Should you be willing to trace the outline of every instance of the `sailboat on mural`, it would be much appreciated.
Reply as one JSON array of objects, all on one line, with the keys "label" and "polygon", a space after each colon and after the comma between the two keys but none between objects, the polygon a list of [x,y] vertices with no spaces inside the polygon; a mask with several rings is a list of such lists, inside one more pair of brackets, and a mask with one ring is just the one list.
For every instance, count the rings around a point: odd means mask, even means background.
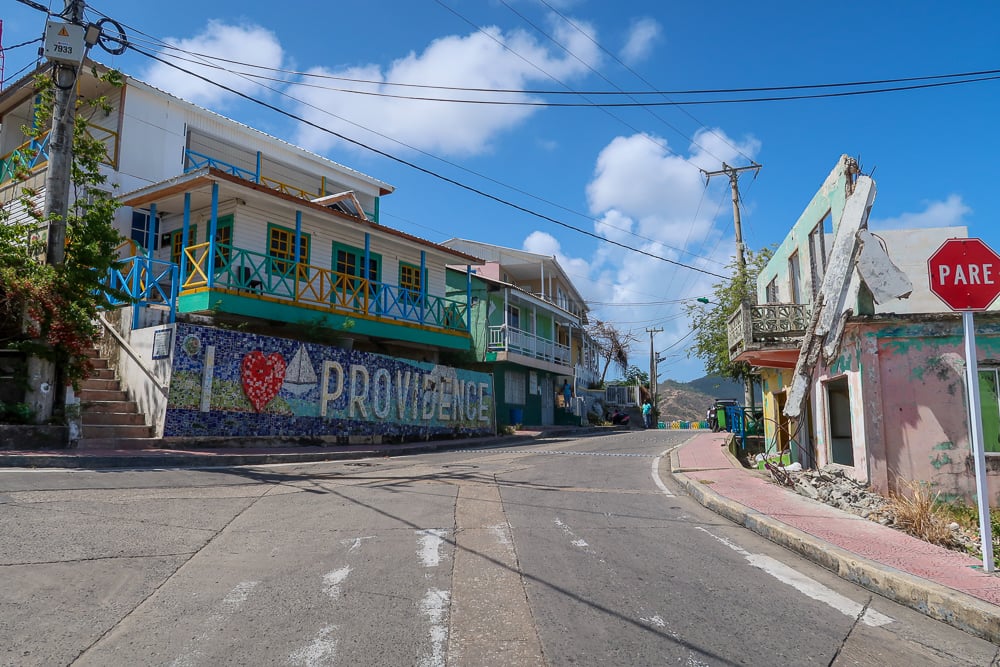
[{"label": "sailboat on mural", "polygon": [[318,379],[307,350],[301,343],[286,370],[283,388],[296,396],[301,396],[318,384]]}]

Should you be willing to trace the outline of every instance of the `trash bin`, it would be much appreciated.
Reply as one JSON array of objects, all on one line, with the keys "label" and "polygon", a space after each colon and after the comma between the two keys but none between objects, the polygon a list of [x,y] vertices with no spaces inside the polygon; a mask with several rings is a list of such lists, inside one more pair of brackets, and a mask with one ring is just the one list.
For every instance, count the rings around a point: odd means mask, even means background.
[{"label": "trash bin", "polygon": [[727,431],[726,408],[724,407],[720,407],[716,409],[718,429],[721,431]]},{"label": "trash bin", "polygon": [[510,425],[519,424],[523,424],[523,408],[511,408],[509,412],[510,420]]}]

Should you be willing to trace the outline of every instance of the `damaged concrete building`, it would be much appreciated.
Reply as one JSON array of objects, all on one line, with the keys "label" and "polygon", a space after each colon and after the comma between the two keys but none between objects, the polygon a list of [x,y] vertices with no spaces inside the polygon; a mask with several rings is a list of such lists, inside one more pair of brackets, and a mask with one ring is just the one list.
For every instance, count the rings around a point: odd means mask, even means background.
[{"label": "damaged concrete building", "polygon": [[[841,465],[849,475],[883,492],[899,490],[909,481],[928,482],[943,500],[971,501],[977,495],[970,439],[960,315],[948,310],[929,290],[927,260],[946,239],[968,237],[966,227],[928,228],[869,232],[868,216],[875,198],[875,181],[861,173],[856,161],[844,155],[836,165],[757,278],[757,304],[745,304],[727,321],[730,357],[759,368],[763,397],[765,447],[770,451],[791,450],[792,457],[806,467]],[[1000,315],[995,308],[975,315],[980,391],[990,505],[1000,505]]]}]

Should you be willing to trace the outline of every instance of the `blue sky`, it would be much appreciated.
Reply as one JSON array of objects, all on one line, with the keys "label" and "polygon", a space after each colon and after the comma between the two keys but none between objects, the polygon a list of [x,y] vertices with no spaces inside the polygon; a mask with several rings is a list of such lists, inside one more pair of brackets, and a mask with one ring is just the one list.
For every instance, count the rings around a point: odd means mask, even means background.
[{"label": "blue sky", "polygon": [[[251,70],[281,81],[261,81],[198,68],[209,77],[370,146],[580,230],[585,234],[475,194],[172,70],[132,50],[115,57],[95,48],[94,58],[157,86],[390,183],[398,189],[382,201],[382,223],[437,242],[460,236],[556,256],[589,303],[594,316],[638,335],[631,361],[648,368],[649,328],[661,329],[653,343],[668,359],[660,365],[660,379],[690,380],[703,374],[700,360],[685,355],[691,332],[681,304],[709,294],[734,252],[732,210],[725,178],[706,183],[700,171],[758,161],[764,168],[741,178],[743,239],[752,250],[780,242],[842,153],[857,157],[879,186],[871,228],[967,225],[970,233],[1000,250],[1000,230],[991,204],[997,188],[992,165],[999,148],[1000,80],[888,93],[790,101],[602,108],[587,105],[595,101],[630,102],[629,96],[522,93],[503,94],[391,86],[396,83],[496,90],[674,92],[632,98],[663,103],[704,99],[682,91],[821,84],[942,75],[1000,69],[996,36],[1000,3],[983,0],[960,3],[890,1],[835,5],[803,2],[675,3],[627,0],[352,0],[330,4],[175,0],[169,3],[92,3],[86,14],[91,21],[107,14],[122,24],[130,41],[147,52],[191,58],[162,45],[268,69]],[[34,62],[36,45],[8,48],[41,36],[44,13],[9,0],[1,14],[8,80]],[[567,107],[438,102],[339,92],[332,88],[396,95],[583,104]],[[595,236],[648,252],[653,257],[598,240]],[[197,63],[174,61],[195,71]]]}]

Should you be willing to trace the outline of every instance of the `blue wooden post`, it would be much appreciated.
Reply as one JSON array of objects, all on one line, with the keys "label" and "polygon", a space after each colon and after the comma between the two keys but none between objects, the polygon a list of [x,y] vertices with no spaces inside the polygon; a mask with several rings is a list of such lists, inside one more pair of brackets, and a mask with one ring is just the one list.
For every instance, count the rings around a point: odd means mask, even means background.
[{"label": "blue wooden post", "polygon": [[129,287],[130,296],[136,300],[132,306],[132,330],[139,328],[139,323],[140,311],[144,304],[143,300],[140,297],[141,290],[139,285],[142,265],[140,256],[134,256],[132,260],[131,283]]},{"label": "blue wooden post", "polygon": [[300,253],[301,252],[302,214],[301,210],[296,210],[295,239],[293,253],[293,258],[295,294],[296,302],[298,297],[298,284]]},{"label": "blue wooden post", "polygon": [[154,246],[158,231],[157,228],[157,206],[155,202],[150,205],[149,216],[149,223],[147,231],[147,240],[146,245],[148,258],[152,260]]},{"label": "blue wooden post", "polygon": [[420,271],[419,275],[420,285],[420,316],[419,320],[421,324],[425,324],[425,315],[427,291],[426,268],[426,251],[421,251],[420,260]]},{"label": "blue wooden post", "polygon": [[472,329],[472,270],[471,265],[467,265],[467,292],[466,315],[466,329],[471,335]]},{"label": "blue wooden post", "polygon": [[362,276],[365,282],[362,284],[366,285],[366,295],[364,300],[365,306],[365,312],[367,315],[371,307],[369,303],[369,299],[372,292],[372,288],[370,272],[370,234],[366,232],[364,236],[365,245],[364,248],[364,266],[362,272]]},{"label": "blue wooden post", "polygon": [[189,237],[190,228],[191,206],[191,193],[185,193],[184,198],[183,220],[180,259],[180,275],[179,279],[182,287],[186,281],[187,273],[187,260],[186,249]]},{"label": "blue wooden post", "polygon": [[211,212],[209,234],[209,241],[208,254],[206,264],[206,272],[207,288],[212,289],[214,285],[216,239],[219,197],[219,187],[217,182],[212,184],[211,201]]},{"label": "blue wooden post", "polygon": [[257,151],[256,156],[256,161],[255,182],[259,184],[261,182],[262,160],[262,153],[259,151]]}]

